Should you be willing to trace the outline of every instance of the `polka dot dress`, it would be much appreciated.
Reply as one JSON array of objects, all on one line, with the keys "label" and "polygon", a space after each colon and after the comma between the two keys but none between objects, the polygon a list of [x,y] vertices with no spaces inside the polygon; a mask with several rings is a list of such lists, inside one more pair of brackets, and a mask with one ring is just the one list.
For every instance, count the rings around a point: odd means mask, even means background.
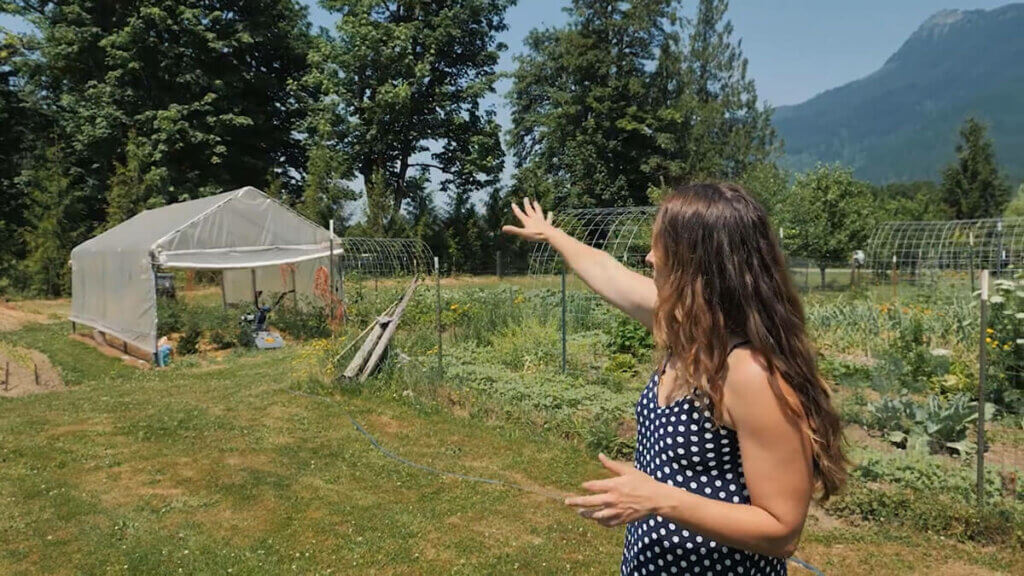
[{"label": "polka dot dress", "polygon": [[[711,411],[705,406],[699,406],[694,394],[684,396],[666,407],[658,406],[659,371],[653,374],[636,405],[637,439],[634,466],[657,480],[709,498],[740,504],[750,504],[735,431],[724,426],[714,428]],[[660,516],[650,516],[628,523],[621,567],[621,575],[676,575],[771,576],[788,574],[785,559],[767,556],[729,547],[675,524]]]}]

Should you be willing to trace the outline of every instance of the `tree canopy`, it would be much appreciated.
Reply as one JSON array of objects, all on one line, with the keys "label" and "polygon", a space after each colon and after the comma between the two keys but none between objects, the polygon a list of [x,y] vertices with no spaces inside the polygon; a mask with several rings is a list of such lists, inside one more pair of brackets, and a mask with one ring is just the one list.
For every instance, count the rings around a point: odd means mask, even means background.
[{"label": "tree canopy", "polygon": [[518,58],[508,98],[512,108],[511,146],[518,171],[515,185],[521,192],[554,199],[557,204],[577,207],[647,204],[650,188],[706,178],[737,178],[770,155],[774,140],[769,109],[759,105],[753,81],[746,77],[746,62],[726,20],[727,0],[700,0],[693,25],[686,27],[677,0],[638,0],[612,3],[595,0],[574,0],[568,11],[571,19],[564,27],[532,30],[526,39],[527,53]]}]

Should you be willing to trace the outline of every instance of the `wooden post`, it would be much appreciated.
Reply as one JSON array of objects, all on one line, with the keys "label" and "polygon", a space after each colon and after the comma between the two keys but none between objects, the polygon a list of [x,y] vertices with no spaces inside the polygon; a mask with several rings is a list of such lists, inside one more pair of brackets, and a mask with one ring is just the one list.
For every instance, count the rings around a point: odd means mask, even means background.
[{"label": "wooden post", "polygon": [[361,382],[366,380],[375,369],[395,332],[399,321],[418,284],[418,278],[414,278],[402,299],[390,321],[385,329],[370,358],[367,362],[360,377]]},{"label": "wooden post", "polygon": [[353,378],[358,374],[365,364],[370,352],[375,348],[383,333],[384,329],[384,325],[391,321],[382,316],[374,320],[375,324],[372,331],[355,355],[347,367],[343,374],[346,378]]},{"label": "wooden post", "polygon": [[257,309],[259,306],[259,302],[257,292],[257,286],[256,273],[255,268],[250,268],[251,276],[251,285],[254,302],[254,305]]},{"label": "wooden post", "polygon": [[984,463],[985,441],[984,418],[984,388],[987,369],[986,365],[987,355],[987,308],[989,297],[989,271],[985,268],[981,273],[980,320],[979,351],[979,376],[977,405],[978,409],[977,426],[977,499],[979,514],[984,504]]},{"label": "wooden post", "polygon": [[222,305],[223,309],[227,310],[226,286],[226,282],[225,278],[226,270],[221,270],[221,275],[220,282],[222,293]]},{"label": "wooden post", "polygon": [[33,368],[35,385],[38,387],[40,385],[39,380],[38,366],[37,365],[35,361],[33,361]]},{"label": "wooden post", "polygon": [[293,298],[293,304],[297,311],[299,302],[298,297],[296,279],[295,268],[296,264],[290,264],[290,270]]},{"label": "wooden post", "polygon": [[496,253],[496,274],[499,280],[502,278],[502,253],[500,249]]},{"label": "wooden post", "polygon": [[5,364],[4,390],[7,391],[9,390],[9,373],[10,375],[9,366],[9,361],[6,361]]}]

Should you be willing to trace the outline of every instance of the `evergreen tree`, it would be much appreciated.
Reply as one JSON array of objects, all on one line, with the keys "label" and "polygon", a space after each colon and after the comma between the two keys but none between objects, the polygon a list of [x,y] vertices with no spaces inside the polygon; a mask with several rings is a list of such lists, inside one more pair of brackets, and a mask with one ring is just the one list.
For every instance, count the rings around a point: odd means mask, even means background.
[{"label": "evergreen tree", "polygon": [[[725,18],[728,7],[728,0],[700,0],[689,37],[687,50],[678,73],[682,80],[682,91],[666,104],[683,126],[679,127],[673,121],[671,130],[658,130],[666,135],[660,156],[664,163],[662,175],[674,181],[687,181],[713,179],[739,179],[755,165],[766,161],[772,151],[775,139],[770,109],[759,104],[754,81],[747,77],[747,60],[742,54],[740,41],[732,42],[732,23]],[[675,68],[670,66],[666,74]]]},{"label": "evergreen tree", "polygon": [[24,196],[15,184],[31,145],[32,133],[38,129],[37,119],[20,86],[22,80],[13,65],[21,51],[18,37],[0,31],[0,128],[0,209],[0,261],[0,293],[10,286],[21,288],[21,284],[16,277],[18,264],[25,254],[20,231],[26,224],[26,204]]},{"label": "evergreen tree", "polygon": [[555,205],[600,206],[644,204],[661,193],[657,189],[698,179],[739,178],[755,165],[768,161],[776,139],[770,123],[770,110],[759,105],[753,81],[746,77],[746,62],[737,43],[731,42],[732,26],[724,17],[728,2],[721,0],[702,0],[689,36],[684,35],[679,1],[671,0],[637,0],[611,3],[594,0],[575,0],[569,10],[571,18],[565,27],[532,31],[526,41],[528,53],[518,59],[509,98],[513,110],[511,138],[517,169],[514,194],[540,197]]},{"label": "evergreen tree", "polygon": [[943,172],[942,183],[942,196],[954,219],[971,219],[996,217],[1001,214],[1010,197],[1010,189],[999,171],[991,139],[987,135],[987,127],[973,117],[967,119],[959,131],[960,140],[956,147],[957,160],[948,165]]}]

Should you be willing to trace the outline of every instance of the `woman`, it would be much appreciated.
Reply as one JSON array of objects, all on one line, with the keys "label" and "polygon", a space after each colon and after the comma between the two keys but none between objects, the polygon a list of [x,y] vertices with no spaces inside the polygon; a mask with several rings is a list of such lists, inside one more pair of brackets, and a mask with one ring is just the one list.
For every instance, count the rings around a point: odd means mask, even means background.
[{"label": "woman", "polygon": [[786,558],[796,550],[812,495],[827,499],[843,486],[847,474],[840,421],[830,401],[830,390],[817,373],[814,354],[805,332],[802,306],[787,274],[784,258],[762,207],[735,184],[696,184],[679,188],[662,201],[654,221],[651,249],[645,260],[653,268],[653,279],[631,271],[606,252],[585,245],[554,226],[536,202],[528,199],[512,209],[523,227],[505,226],[503,232],[550,243],[583,281],[600,296],[652,330],[663,359],[636,403],[637,441],[633,465],[598,456],[613,477],[582,484],[592,494],[565,500],[583,515],[609,527],[627,523],[621,574],[786,574]]}]

